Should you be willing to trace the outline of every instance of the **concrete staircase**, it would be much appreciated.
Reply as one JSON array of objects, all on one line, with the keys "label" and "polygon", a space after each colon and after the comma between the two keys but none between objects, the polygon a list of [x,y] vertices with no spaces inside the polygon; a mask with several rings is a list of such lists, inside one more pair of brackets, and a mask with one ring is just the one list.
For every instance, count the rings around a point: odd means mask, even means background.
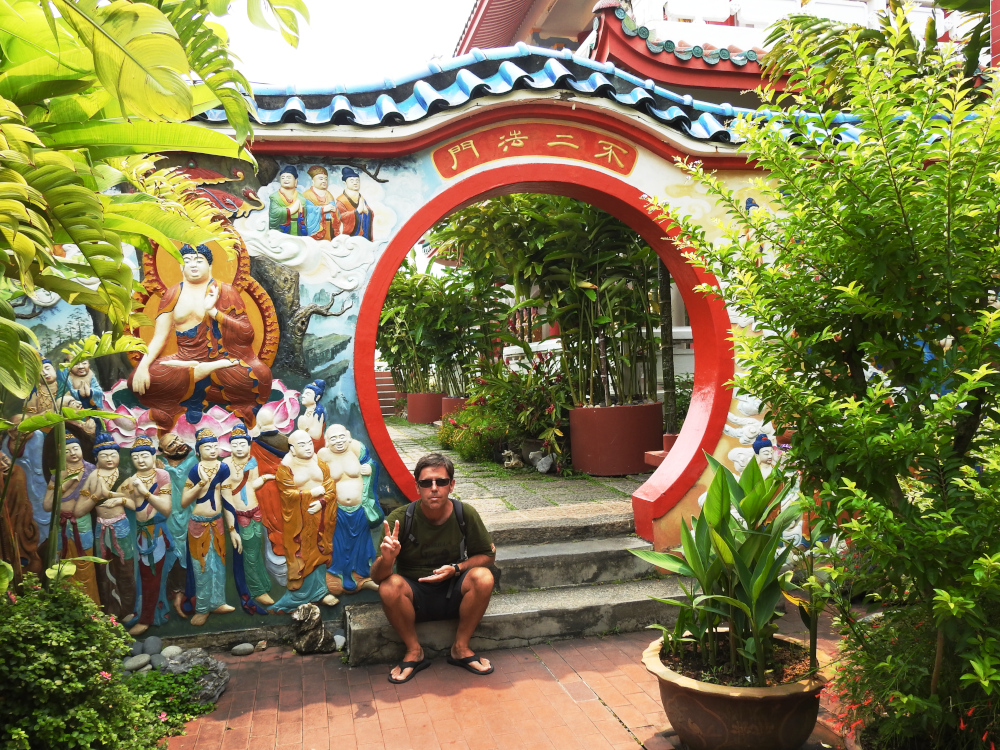
[{"label": "concrete staircase", "polygon": [[375,372],[376,387],[382,416],[394,416],[395,402],[399,395],[396,390],[390,372]]},{"label": "concrete staircase", "polygon": [[[675,577],[657,577],[653,568],[628,552],[632,549],[650,549],[650,545],[634,536],[631,509],[606,509],[597,504],[575,504],[573,516],[566,515],[566,507],[483,516],[498,549],[497,565],[501,571],[500,592],[495,594],[470,646],[477,652],[530,645],[565,638],[641,630],[654,623],[668,625],[674,621],[676,610],[649,597],[672,598],[683,595]],[[350,665],[394,662],[403,656],[403,644],[386,619],[379,603],[359,603],[346,606],[347,647]],[[418,623],[418,634],[428,658],[445,654],[453,640],[457,621]]]}]

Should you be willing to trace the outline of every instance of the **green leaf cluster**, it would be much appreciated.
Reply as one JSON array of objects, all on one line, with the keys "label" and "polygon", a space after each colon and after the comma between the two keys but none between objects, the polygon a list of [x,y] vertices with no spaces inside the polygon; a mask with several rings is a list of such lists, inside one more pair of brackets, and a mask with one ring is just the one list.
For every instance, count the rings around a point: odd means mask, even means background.
[{"label": "green leaf cluster", "polygon": [[0,745],[11,750],[90,748],[97,750],[154,750],[167,729],[150,708],[150,700],[142,693],[133,692],[121,672],[121,659],[129,653],[130,638],[122,626],[105,615],[75,583],[65,581],[43,590],[29,573],[20,593],[7,592],[0,600],[0,733]]},{"label": "green leaf cluster", "polygon": [[[782,539],[783,531],[802,514],[797,502],[791,502],[789,482],[776,471],[764,478],[756,461],[750,462],[738,481],[731,471],[710,457],[715,473],[700,515],[689,526],[681,524],[682,546],[674,552],[631,551],[646,562],[692,580],[691,587],[684,586],[686,600],[658,600],[681,609],[673,630],[655,626],[664,632],[665,648],[676,653],[686,643],[693,643],[707,669],[726,661],[730,677],[744,676],[756,686],[765,687],[771,664],[777,605],[782,595],[782,569],[792,550]],[[724,627],[729,643],[729,654],[719,654],[718,642]]]},{"label": "green leaf cluster", "polygon": [[[789,85],[784,91],[765,90],[765,107],[740,122],[741,152],[768,174],[757,183],[764,208],[746,214],[741,201],[716,177],[693,165],[687,169],[728,209],[729,224],[722,239],[711,242],[692,221],[678,220],[694,263],[715,274],[725,302],[734,313],[755,322],[733,334],[740,371],[733,385],[764,402],[778,431],[795,432],[785,466],[801,475],[803,494],[818,500],[816,537],[834,534],[850,546],[827,572],[839,590],[866,594],[907,614],[887,621],[896,630],[912,616],[934,628],[929,649],[915,649],[876,671],[868,658],[847,665],[851,679],[870,687],[894,680],[896,696],[878,691],[869,703],[872,722],[887,721],[898,742],[912,726],[946,748],[962,718],[955,707],[985,705],[993,680],[989,649],[968,642],[992,637],[993,624],[976,603],[991,601],[993,558],[1000,550],[994,502],[972,480],[993,488],[988,452],[997,441],[1000,321],[996,292],[1000,268],[1000,107],[993,84],[977,92],[950,61],[931,51],[916,52],[903,14],[888,17],[878,44],[867,44],[862,30],[849,30],[818,41],[806,35],[795,37],[794,54],[785,59]],[[847,597],[837,601],[853,654],[864,651],[869,631],[857,627]],[[958,663],[968,680],[950,679],[949,669]],[[835,94],[842,111],[828,107]]]},{"label": "green leaf cluster", "polygon": [[657,276],[655,253],[625,223],[586,203],[561,196],[537,194],[514,194],[490,199],[458,211],[433,229],[427,240],[441,256],[484,269],[513,292],[505,318],[513,321],[517,312],[538,308],[537,318],[528,320],[525,332],[514,330],[526,342],[534,324],[559,324],[564,370],[575,404],[623,403],[655,396],[656,374],[656,338],[653,332],[659,321],[651,310]]}]

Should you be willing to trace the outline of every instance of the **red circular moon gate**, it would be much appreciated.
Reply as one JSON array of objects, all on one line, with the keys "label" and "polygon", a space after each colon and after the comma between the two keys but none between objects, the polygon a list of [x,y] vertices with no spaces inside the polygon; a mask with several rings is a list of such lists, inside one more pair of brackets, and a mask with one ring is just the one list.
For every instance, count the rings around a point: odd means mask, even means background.
[{"label": "red circular moon gate", "polygon": [[[729,317],[721,298],[696,292],[698,284],[716,284],[714,277],[691,266],[673,240],[679,230],[667,230],[647,211],[649,195],[631,182],[628,175],[569,160],[551,160],[534,163],[501,159],[460,172],[395,230],[366,287],[358,317],[354,346],[354,376],[360,409],[375,452],[395,482],[410,500],[417,497],[415,483],[391,440],[380,409],[375,380],[376,335],[383,304],[391,282],[407,254],[433,224],[454,211],[488,197],[524,192],[556,194],[586,201],[627,223],[657,252],[677,284],[689,316],[697,353],[692,401],[676,444],[648,481],[632,495],[636,532],[648,541],[653,539],[653,521],[666,515],[693,487],[707,467],[705,452],[712,453],[718,447],[733,395],[727,385],[735,373]],[[334,132],[313,140],[257,140],[253,150],[257,153],[309,155],[315,157],[383,158],[400,157],[439,147],[493,125],[511,123],[512,128],[532,119],[563,122],[600,129],[646,149],[662,162],[664,171],[674,169],[673,159],[690,156],[635,121],[600,108],[573,108],[554,102],[523,101],[506,103],[459,118],[446,119],[435,128],[425,128],[408,138],[375,130],[373,139],[338,139]],[[748,170],[746,161],[741,156],[708,152],[697,157],[716,169]]]}]

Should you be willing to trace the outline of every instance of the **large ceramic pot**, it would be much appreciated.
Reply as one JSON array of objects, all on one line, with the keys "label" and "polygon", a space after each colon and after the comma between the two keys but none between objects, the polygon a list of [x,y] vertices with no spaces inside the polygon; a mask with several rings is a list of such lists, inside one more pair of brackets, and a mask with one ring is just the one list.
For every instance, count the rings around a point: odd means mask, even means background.
[{"label": "large ceramic pot", "polygon": [[442,415],[442,393],[409,393],[407,397],[407,422],[412,423],[430,423],[440,420]]},{"label": "large ceramic pot", "polygon": [[460,398],[443,397],[442,402],[441,417],[443,417],[460,410],[464,407],[467,399],[459,397]]},{"label": "large ceramic pot", "polygon": [[570,436],[572,449],[572,463],[575,470],[598,476],[613,476],[646,472],[645,452],[661,450],[663,436],[662,425],[662,404],[658,403],[586,408],[575,408],[569,411]]},{"label": "large ceramic pot", "polygon": [[[824,670],[831,660],[824,652],[819,654],[821,673],[814,678],[767,688],[741,688],[724,686],[697,681],[670,670],[660,660],[662,638],[656,640],[644,651],[642,661],[647,670],[658,678],[662,704],[673,729],[690,750],[799,750],[813,731],[817,720],[821,691],[831,677]],[[796,639],[776,635],[781,639],[806,645]]]}]

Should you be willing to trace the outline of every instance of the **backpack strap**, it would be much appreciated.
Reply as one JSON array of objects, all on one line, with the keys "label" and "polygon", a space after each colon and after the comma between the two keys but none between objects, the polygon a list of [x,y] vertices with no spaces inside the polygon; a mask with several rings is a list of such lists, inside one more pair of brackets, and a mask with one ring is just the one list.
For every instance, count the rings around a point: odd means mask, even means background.
[{"label": "backpack strap", "polygon": [[408,504],[405,511],[403,530],[402,537],[412,543],[417,543],[411,532],[413,524],[416,506],[416,502],[414,501]]},{"label": "backpack strap", "polygon": [[463,505],[461,501],[454,498],[450,498],[453,506],[453,511],[462,534],[462,540],[460,544],[459,558],[459,562],[464,561],[468,559],[466,540],[467,533],[466,528]]}]

